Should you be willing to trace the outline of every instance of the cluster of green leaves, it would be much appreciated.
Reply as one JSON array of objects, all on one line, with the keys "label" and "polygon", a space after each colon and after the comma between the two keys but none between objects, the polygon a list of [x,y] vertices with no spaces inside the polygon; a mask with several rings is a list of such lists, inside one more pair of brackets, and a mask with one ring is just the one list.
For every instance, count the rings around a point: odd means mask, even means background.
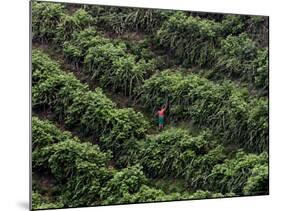
[{"label": "cluster of green leaves", "polygon": [[161,178],[166,177],[181,178],[185,179],[186,186],[190,188],[203,188],[205,184],[206,179],[209,175],[214,165],[222,162],[225,158],[224,149],[222,146],[218,145],[214,139],[208,131],[204,131],[197,135],[192,135],[185,129],[181,129],[171,128],[157,135],[150,135],[147,139],[139,148],[138,161],[144,168],[144,172],[152,178]]},{"label": "cluster of green leaves", "polygon": [[45,120],[45,121],[40,120],[38,117],[32,117],[32,140],[33,138],[32,145],[32,149],[33,151],[37,149],[37,148],[41,148],[45,146],[63,141],[70,139],[77,139],[70,132],[64,131],[63,132],[54,125]]},{"label": "cluster of green leaves", "polygon": [[198,127],[207,127],[213,130],[213,133],[220,136],[224,143],[233,143],[252,151],[257,152],[261,152],[267,150],[268,140],[268,101],[263,98],[258,98],[250,97],[246,90],[238,88],[231,83],[226,81],[221,84],[214,83],[204,78],[191,74],[185,76],[179,72],[168,70],[156,74],[147,80],[136,92],[137,98],[144,106],[150,110],[154,110],[168,102],[168,110],[167,117],[173,119],[173,121],[180,120],[192,120]]},{"label": "cluster of green leaves", "polygon": [[184,65],[211,65],[213,61],[213,52],[218,44],[217,38],[220,33],[221,28],[219,23],[211,20],[203,19],[198,17],[188,16],[182,12],[175,12],[168,20],[164,22],[160,29],[157,32],[156,38],[161,47],[168,49],[175,57],[181,60]]},{"label": "cluster of green leaves", "polygon": [[[33,166],[34,171],[40,172],[45,171],[49,172],[55,178],[56,184],[59,188],[60,192],[60,200],[63,205],[71,206],[81,206],[87,204],[91,205],[100,201],[99,191],[103,185],[104,181],[108,180],[112,175],[112,170],[107,167],[107,164],[111,156],[110,152],[101,152],[98,146],[87,143],[81,143],[79,139],[71,136],[70,133],[64,132],[57,128],[55,125],[48,121],[38,119],[37,117],[32,117],[32,128],[33,132],[32,137],[32,143],[34,147],[32,154]],[[32,205],[36,207],[37,202],[35,201]],[[39,198],[35,193],[35,200]],[[37,200],[40,205],[40,200]],[[42,143],[39,145],[35,143]]]},{"label": "cluster of green leaves", "polygon": [[49,154],[41,150],[44,147],[61,142],[68,141],[66,140],[71,140],[74,142],[78,142],[78,138],[72,135],[72,134],[68,132],[64,132],[59,129],[54,125],[47,121],[43,121],[36,117],[32,117],[32,151],[33,169],[36,170],[47,170],[43,168],[47,167],[47,163],[49,158]]},{"label": "cluster of green leaves", "polygon": [[217,52],[216,58],[216,62],[214,67],[215,73],[218,76],[223,75],[229,77],[239,78],[242,80],[254,85],[257,88],[259,88],[265,91],[268,89],[268,50],[266,49],[259,48],[253,40],[252,41],[246,33],[242,33],[238,36],[233,36],[231,35],[221,41],[221,48]]},{"label": "cluster of green leaves", "polygon": [[264,152],[260,154],[247,154],[242,151],[236,153],[235,158],[225,160],[225,162],[221,164],[214,166],[212,172],[208,178],[207,183],[209,186],[209,190],[214,190],[219,191],[223,193],[228,192],[232,192],[238,195],[249,195],[268,194],[268,153]]},{"label": "cluster of green leaves", "polygon": [[[33,117],[32,122],[32,127],[35,132],[32,137],[33,143],[43,143],[37,146],[33,152],[33,163],[34,171],[43,172],[38,167],[38,161],[45,158],[45,162],[40,164],[55,178],[56,184],[59,188],[59,196],[56,203],[52,203],[45,199],[37,192],[33,192],[33,208],[37,209],[46,208],[66,207],[89,206],[104,204],[110,204],[134,202],[144,202],[154,199],[150,197],[152,193],[159,192],[164,195],[162,191],[150,188],[146,186],[147,180],[140,166],[132,166],[118,171],[107,165],[111,157],[110,152],[101,152],[98,146],[87,143],[81,143],[80,140],[72,138],[67,132],[63,132],[50,122]],[[48,137],[44,141],[44,136]]]},{"label": "cluster of green leaves", "polygon": [[60,201],[52,202],[51,202],[47,199],[37,192],[32,191],[32,209],[55,209],[62,208],[64,207],[63,203],[59,202]]},{"label": "cluster of green leaves", "polygon": [[224,195],[220,193],[198,190],[198,191],[192,193],[188,192],[179,193],[175,192],[168,194],[165,193],[161,190],[157,189],[147,186],[147,180],[143,173],[138,165],[123,169],[115,174],[114,176],[107,184],[102,190],[102,196],[106,199],[101,203],[106,204],[122,204],[127,203],[150,202],[164,201],[181,200],[192,199],[213,198],[227,196],[233,196],[233,193],[228,193]]},{"label": "cluster of green leaves", "polygon": [[91,79],[99,80],[102,86],[109,88],[113,91],[121,91],[126,95],[130,96],[134,87],[138,86],[143,83],[144,79],[155,69],[154,61],[142,59],[137,60],[136,56],[127,52],[126,45],[122,42],[113,42],[110,40],[97,35],[93,36],[96,32],[95,30],[90,28],[73,35],[73,38],[68,42],[64,43],[63,51],[66,58],[77,65],[78,64],[83,65],[83,70],[86,76]]},{"label": "cluster of green leaves", "polygon": [[[225,14],[223,15],[222,15],[220,20],[216,19],[216,20],[221,22],[222,28],[222,37],[226,37],[229,35],[234,35],[236,36],[242,33],[247,33],[250,38],[254,40],[259,47],[264,47],[268,46],[268,33],[269,27],[268,17],[264,16],[260,16],[240,15]],[[211,17],[216,15],[213,14],[209,15],[211,16]]]},{"label": "cluster of green leaves", "polygon": [[56,43],[60,44],[60,45],[67,40],[71,39],[73,33],[79,31],[84,30],[82,29],[87,28],[94,24],[94,22],[91,16],[83,9],[78,9],[78,10],[74,12],[75,13],[71,15],[65,14],[62,16],[61,20],[58,25],[55,38]]},{"label": "cluster of green leaves", "polygon": [[38,40],[41,42],[48,42],[55,38],[57,31],[57,29],[61,21],[61,20],[65,13],[65,7],[61,4],[55,3],[51,3],[43,2],[45,3],[36,2],[32,2],[32,28],[33,38]]},{"label": "cluster of green leaves", "polygon": [[87,6],[87,10],[92,16],[96,21],[97,26],[103,30],[120,35],[126,32],[138,32],[151,33],[156,31],[161,25],[166,18],[170,15],[171,11],[165,11],[153,9],[133,8],[119,8],[107,6],[99,6],[94,5],[90,6]]},{"label": "cluster of green leaves", "polygon": [[148,123],[140,112],[136,112],[130,108],[118,109],[113,102],[104,95],[101,89],[98,88],[94,91],[90,91],[88,87],[75,78],[74,74],[68,74],[62,71],[55,65],[48,65],[51,63],[56,63],[39,51],[33,51],[33,59],[33,68],[32,72],[34,77],[33,91],[32,93],[33,109],[50,109],[55,115],[58,120],[64,121],[67,127],[77,129],[83,136],[91,136],[96,140],[101,142],[102,146],[113,151],[115,156],[122,152],[122,148],[130,140],[135,140],[144,137],[148,127]]},{"label": "cluster of green leaves", "polygon": [[42,42],[47,42],[49,43],[54,41],[57,45],[62,45],[63,41],[69,40],[74,32],[83,30],[83,29],[95,24],[95,23],[92,17],[88,12],[81,8],[76,11],[71,15],[68,14],[66,9],[64,5],[58,3],[38,2],[32,2],[32,26],[33,38]]},{"label": "cluster of green leaves", "polygon": [[260,89],[267,94],[268,86],[268,49],[259,47],[261,45],[252,39],[255,32],[250,33],[250,28],[256,28],[252,18],[234,15],[227,15],[221,22],[217,22],[207,19],[202,19],[199,17],[188,16],[183,12],[177,12],[164,22],[156,34],[157,42],[162,48],[166,48],[174,57],[181,61],[181,65],[188,66],[195,65],[212,67],[213,71],[210,77],[236,79],[238,78],[243,81],[248,83],[257,89]]}]

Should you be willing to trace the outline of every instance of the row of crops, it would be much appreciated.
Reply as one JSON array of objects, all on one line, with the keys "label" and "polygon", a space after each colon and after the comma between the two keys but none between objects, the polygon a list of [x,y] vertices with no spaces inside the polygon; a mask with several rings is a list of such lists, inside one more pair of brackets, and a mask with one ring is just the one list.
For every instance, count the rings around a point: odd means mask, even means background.
[{"label": "row of crops", "polygon": [[[94,6],[73,7],[56,3],[33,3],[32,14],[33,44],[48,46],[56,54],[62,55],[65,62],[97,88],[91,89],[72,73],[68,72],[41,50],[33,49],[32,58],[32,102],[34,116],[32,120],[32,153],[34,180],[33,197],[33,207],[40,208],[69,207],[170,200],[268,194],[268,100],[266,96],[268,87],[268,52],[264,41],[260,35],[265,34],[260,26],[265,20],[261,17],[247,17],[230,15],[205,17],[201,14],[156,10]],[[106,96],[103,90],[122,95],[142,107],[145,112],[152,113],[161,105],[167,104],[167,120],[172,123],[189,124],[183,128],[171,126],[157,134],[149,132],[154,126],[147,117],[131,108],[120,108]],[[165,178],[183,181],[184,192],[167,192],[160,188],[152,185],[149,181]],[[53,180],[54,190],[43,191],[41,184],[35,179],[47,175]],[[199,73],[191,73],[183,71],[185,67],[207,68],[210,74],[204,77]],[[140,33],[144,37],[138,42],[121,38],[127,33]],[[159,53],[159,49],[169,55],[176,67],[170,68]],[[51,113],[51,122],[41,117],[46,113]],[[249,88],[258,91],[256,95],[249,94]],[[247,84],[246,88],[237,85],[237,81]],[[196,132],[188,128],[190,123],[196,128]],[[65,129],[74,133],[64,132]],[[230,80],[219,81],[226,78]]]},{"label": "row of crops", "polygon": [[[120,41],[114,42],[110,39],[102,37],[93,26],[82,30],[83,26],[90,22],[91,16],[81,9],[69,17],[82,21],[76,21],[81,30],[69,30],[68,33],[73,33],[71,39],[63,38],[68,41],[62,43],[61,49],[66,59],[76,66],[82,66],[83,74],[91,80],[99,80],[102,87],[111,89],[114,92],[120,91],[125,95],[130,96],[134,94],[139,101],[149,110],[153,110],[162,105],[168,100],[170,105],[170,116],[174,121],[190,119],[200,127],[204,126],[212,129],[215,133],[219,134],[226,143],[230,142],[255,152],[256,151],[260,152],[267,149],[268,141],[268,120],[267,116],[268,106],[268,101],[263,98],[253,98],[244,90],[236,87],[230,82],[224,82],[221,84],[217,84],[200,77],[191,74],[183,76],[178,72],[172,72],[168,70],[156,74],[155,65],[155,60],[151,59],[147,60],[143,59],[139,59],[127,49],[126,44]],[[60,29],[53,36],[60,37]],[[184,18],[177,18],[174,20],[184,20]],[[180,33],[182,30],[173,30]],[[208,34],[206,31],[201,34]],[[202,46],[207,46],[203,42]],[[198,45],[194,45],[198,49]]]},{"label": "row of crops", "polygon": [[[266,29],[266,18],[255,16],[244,16],[226,15],[221,20],[204,18],[189,15],[185,12],[174,12],[162,10],[156,10],[125,8],[121,9],[112,7],[90,6],[78,10],[72,14],[68,14],[66,8],[59,4],[52,4],[48,5],[40,4],[34,4],[33,7],[33,32],[34,38],[40,40],[41,42],[52,41],[61,46],[67,40],[71,39],[72,34],[85,28],[92,26],[107,32],[117,34],[123,34],[128,31],[146,32],[150,44],[163,50],[164,49],[184,66],[188,66],[197,65],[203,68],[210,68],[208,74],[210,78],[225,79],[238,79],[247,83],[251,87],[260,91],[263,95],[267,94],[268,86],[268,47],[267,49],[268,32]],[[81,58],[82,49],[72,48],[74,55]]]},{"label": "row of crops", "polygon": [[[71,74],[63,72],[56,63],[40,51],[33,51],[33,105],[34,111],[45,110],[51,110],[57,118],[55,122],[63,121],[69,130],[76,130],[80,132],[82,137],[98,137],[103,152],[95,145],[81,141],[69,133],[60,131],[57,127],[48,122],[40,120],[34,116],[32,125],[33,133],[33,166],[34,172],[49,172],[56,180],[56,185],[65,187],[60,192],[60,206],[73,206],[94,205],[116,203],[127,203],[145,201],[184,199],[200,197],[212,197],[255,194],[263,193],[266,188],[268,178],[267,159],[267,153],[255,154],[249,154],[239,150],[229,157],[225,148],[216,141],[210,131],[202,131],[199,135],[194,135],[185,129],[172,128],[156,135],[146,135],[147,123],[142,115],[130,109],[119,109],[99,89],[91,91]],[[102,185],[96,176],[97,170],[92,170],[86,163],[90,161],[95,168],[102,168],[108,167],[110,158],[114,158],[115,164],[121,172],[126,171],[131,171],[137,174],[142,169],[140,178],[133,181],[143,185],[146,175],[150,178],[161,178],[166,177],[183,178],[186,186],[194,190],[203,190],[192,193],[166,195],[163,191],[140,186],[141,194],[151,194],[156,197],[159,193],[159,198],[136,196],[124,196],[118,191],[115,199],[100,199],[86,195],[96,189],[92,189],[93,182]],[[83,190],[77,194],[77,188],[76,183],[80,184]],[[90,184],[79,183],[80,180],[89,182]],[[84,155],[86,166],[82,165]],[[36,191],[33,196],[39,196]],[[112,185],[118,184],[116,180]],[[112,194],[111,189],[107,194]],[[74,160],[76,155],[78,160]]]},{"label": "row of crops", "polygon": [[[111,156],[111,152],[102,152],[97,145],[93,145],[89,143],[82,143],[78,138],[67,132],[63,132],[50,122],[41,120],[34,116],[32,120],[33,128],[33,140],[37,140],[32,144],[33,154],[33,170],[37,172],[48,171],[54,176],[56,185],[60,191],[58,196],[56,202],[51,202],[45,199],[37,192],[33,192],[34,207],[39,208],[60,208],[66,206],[70,207],[112,204],[123,203],[132,203],[150,201],[156,201],[173,199],[196,198],[203,196],[205,197],[215,195],[207,191],[198,191],[192,195],[187,193],[183,195],[177,194],[166,195],[163,191],[148,187],[146,177],[139,166],[132,166],[121,170],[117,170],[108,165]],[[221,194],[216,195],[221,197]]]}]

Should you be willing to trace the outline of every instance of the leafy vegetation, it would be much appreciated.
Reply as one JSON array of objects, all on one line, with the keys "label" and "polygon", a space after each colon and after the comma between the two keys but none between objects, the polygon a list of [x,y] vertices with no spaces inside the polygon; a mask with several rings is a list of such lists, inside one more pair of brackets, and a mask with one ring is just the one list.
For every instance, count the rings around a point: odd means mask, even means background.
[{"label": "leafy vegetation", "polygon": [[[237,152],[236,156],[232,159],[226,160],[223,164],[219,164],[214,167],[210,175],[208,183],[210,186],[210,188],[223,193],[226,192],[233,192],[239,195],[243,195],[243,191],[246,195],[251,194],[255,195],[258,194],[266,194],[267,187],[268,183],[268,172],[267,165],[268,157],[267,153],[263,153],[258,155],[254,154],[246,154],[243,152]],[[261,170],[258,173],[258,169]]]},{"label": "leafy vegetation", "polygon": [[113,92],[121,91],[126,95],[131,96],[134,87],[141,85],[146,77],[155,69],[154,61],[152,60],[147,61],[143,59],[137,60],[136,56],[126,52],[127,50],[125,44],[121,42],[113,43],[109,40],[98,35],[93,37],[96,31],[92,29],[87,29],[74,35],[72,40],[64,43],[63,51],[66,57],[78,66],[79,63],[83,68],[83,72],[91,79],[99,80],[102,87],[110,88]]},{"label": "leafy vegetation", "polygon": [[213,51],[218,44],[217,38],[220,33],[220,27],[219,23],[209,20],[202,19],[198,17],[187,16],[182,12],[177,12],[167,20],[161,27],[157,32],[157,38],[161,47],[166,48],[178,58],[186,65],[196,64],[199,65],[211,65],[212,63]]},{"label": "leafy vegetation", "polygon": [[[58,120],[63,121],[70,128],[76,128],[84,136],[90,136],[102,142],[102,146],[111,149],[114,153],[114,155],[118,155],[124,142],[131,139],[138,139],[144,137],[148,124],[141,113],[137,112],[130,108],[122,109],[118,109],[115,104],[102,93],[101,89],[97,89],[94,91],[90,91],[88,87],[80,83],[80,81],[75,78],[73,74],[68,74],[63,72],[59,69],[57,69],[57,65],[51,65],[56,68],[50,71],[47,78],[39,84],[34,84],[32,96],[33,104],[34,109],[44,110],[49,109],[57,116]],[[38,66],[42,68],[40,70],[34,69],[33,71],[35,78],[42,72],[43,79],[47,74],[41,71],[47,68],[45,65],[49,65],[52,61],[47,57],[43,60],[34,60],[33,63],[37,63],[32,66],[34,67]],[[34,58],[39,55],[44,54],[38,51],[33,52]]]},{"label": "leafy vegetation", "polygon": [[217,71],[216,74],[221,74],[221,72],[229,77],[237,77],[252,84],[257,87],[263,90],[268,90],[268,79],[267,75],[268,65],[268,60],[267,49],[258,49],[255,42],[250,39],[244,32],[238,36],[229,36],[225,39],[221,41],[221,48],[218,52],[216,64],[214,68]]},{"label": "leafy vegetation", "polygon": [[62,18],[65,13],[65,7],[61,4],[47,3],[47,2],[42,4],[42,3],[33,2],[32,5],[32,16],[36,18],[32,18],[32,27],[33,39],[37,39],[41,42],[53,41],[51,40],[55,37],[57,28]]},{"label": "leafy vegetation", "polygon": [[153,9],[131,8],[118,8],[106,6],[87,6],[87,11],[95,18],[98,27],[102,29],[118,35],[124,34],[124,33],[133,31],[136,32],[152,33],[158,28],[159,28],[165,19],[169,16],[171,12]]},{"label": "leafy vegetation", "polygon": [[[160,10],[137,8],[120,8],[108,6],[64,5],[58,3],[32,2],[33,47],[32,54],[32,158],[33,180],[32,196],[34,209],[59,208],[147,202],[225,197],[230,196],[261,195],[269,193],[268,156],[269,126],[268,90],[269,86],[268,69],[268,17]],[[156,129],[154,121],[155,113],[162,105],[166,105],[164,129]]]},{"label": "leafy vegetation", "polygon": [[196,75],[192,74],[184,76],[179,72],[174,72],[169,69],[158,74],[153,75],[150,79],[146,80],[144,84],[136,91],[138,100],[148,109],[153,110],[168,102],[169,112],[168,117],[173,119],[173,121],[186,120],[192,120],[198,126],[211,128],[215,134],[219,135],[224,143],[234,143],[247,149],[252,151],[259,152],[266,149],[268,141],[268,102],[264,99],[251,98],[245,90],[236,88],[233,84],[226,82],[219,85]]}]

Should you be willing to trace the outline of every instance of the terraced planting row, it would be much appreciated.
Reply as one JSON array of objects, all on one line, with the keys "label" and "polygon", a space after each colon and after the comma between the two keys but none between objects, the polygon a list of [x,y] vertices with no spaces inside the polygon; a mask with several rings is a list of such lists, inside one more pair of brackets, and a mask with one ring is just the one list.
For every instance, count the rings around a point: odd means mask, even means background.
[{"label": "terraced planting row", "polygon": [[[192,188],[206,188],[209,184],[213,184],[210,176],[214,166],[219,165],[227,158],[224,152],[223,146],[218,145],[217,141],[213,140],[213,136],[207,131],[195,136],[190,135],[186,130],[173,128],[157,135],[146,136],[145,120],[141,115],[129,109],[131,115],[131,121],[123,121],[126,116],[122,116],[124,109],[117,109],[113,107],[113,103],[103,95],[99,90],[94,92],[88,90],[86,86],[80,83],[72,74],[68,74],[60,70],[56,63],[52,61],[40,51],[33,52],[33,105],[35,110],[48,107],[59,117],[61,117],[68,127],[73,129],[78,127],[78,129],[87,128],[82,134],[85,136],[93,135],[100,139],[101,148],[112,151],[118,167],[124,167],[130,164],[139,164],[143,166],[145,173],[151,177],[168,177],[185,178],[187,187]],[[134,128],[130,126],[134,117],[140,125]],[[266,162],[266,155],[261,154],[260,156],[252,155],[258,159],[264,159]],[[81,101],[86,96],[92,96],[91,101]],[[97,121],[88,121],[87,115]],[[248,178],[246,176],[242,184],[244,185]],[[118,113],[118,118],[114,117],[114,112]],[[106,103],[97,103],[102,99]],[[103,117],[98,111],[102,111]],[[79,110],[79,117],[76,115]],[[244,153],[245,157],[250,156]],[[76,105],[84,106],[82,108]],[[118,121],[122,122],[122,128],[120,123]],[[209,170],[206,168],[209,164]],[[217,182],[214,178],[213,182]],[[228,193],[228,189],[224,192]],[[36,160],[39,160],[40,155]]]},{"label": "terraced planting row", "polygon": [[[260,90],[261,94],[266,95],[268,87],[268,50],[265,46],[265,39],[262,43],[259,39],[268,34],[262,24],[267,21],[263,17],[259,17],[227,15],[221,20],[204,19],[204,18],[191,16],[184,12],[174,12],[162,10],[155,10],[124,8],[118,11],[114,8],[98,6],[87,6],[86,9],[79,9],[71,15],[67,14],[66,8],[61,5],[51,5],[38,3],[34,5],[35,17],[33,23],[34,39],[43,41],[54,42],[56,46],[60,46],[67,45],[65,51],[67,56],[73,57],[73,62],[77,63],[85,63],[90,71],[92,66],[93,53],[98,49],[92,49],[87,53],[89,43],[85,37],[76,34],[91,26],[107,32],[113,32],[116,34],[123,34],[127,31],[132,32],[142,32],[144,29],[149,44],[152,48],[165,49],[173,57],[180,62],[175,62],[184,66],[191,66],[198,65],[203,68],[209,67],[208,74],[210,78],[225,79],[238,79],[247,83],[251,84],[251,88]],[[125,55],[130,58],[120,59],[119,70],[127,66],[127,73],[130,75],[134,68],[134,59],[132,55]],[[153,70],[153,66],[149,63],[145,68],[139,68],[144,71],[135,70],[135,75],[143,76],[145,70]],[[115,54],[124,56],[124,45],[120,44]],[[53,17],[44,17],[44,10],[53,11]],[[74,43],[78,41],[82,46],[68,43],[74,36]],[[108,49],[113,50],[112,45],[114,41],[107,44]],[[252,28],[255,23],[259,30],[254,31]],[[127,80],[125,80],[126,86],[129,86]],[[140,66],[145,65],[142,60]],[[100,72],[96,70],[94,76]],[[79,47],[86,47],[86,50]],[[88,54],[88,57],[82,54]],[[40,21],[44,19],[43,23]]]},{"label": "terraced planting row", "polygon": [[48,172],[54,179],[58,190],[52,198],[57,200],[48,200],[38,192],[41,190],[33,190],[32,196],[35,209],[72,207],[90,205],[99,205],[129,203],[172,200],[212,197],[220,197],[224,195],[220,194],[215,194],[208,191],[198,191],[191,193],[177,194],[179,193],[166,194],[161,190],[149,187],[148,180],[142,171],[140,165],[132,166],[119,170],[112,168],[109,164],[111,157],[111,152],[102,152],[97,145],[93,145],[89,143],[81,143],[78,137],[74,137],[68,132],[62,131],[49,121],[42,120],[33,116],[32,121],[33,134],[32,155],[34,172]]},{"label": "terraced planting row", "polygon": [[[118,87],[122,86],[121,90],[126,92],[129,88],[129,97],[133,93],[136,100],[140,102],[147,109],[151,111],[169,101],[169,108],[170,118],[175,122],[181,120],[191,120],[199,127],[205,126],[214,129],[215,133],[220,135],[223,142],[230,143],[234,143],[249,150],[260,152],[267,149],[268,139],[268,101],[264,98],[252,97],[246,90],[238,88],[232,83],[227,81],[221,84],[211,82],[206,79],[193,74],[189,74],[184,76],[178,71],[174,71],[168,70],[153,74],[147,63],[141,66],[133,60],[128,63],[131,54],[127,54],[125,50],[120,48],[120,43],[115,46],[108,40],[97,35],[95,30],[91,28],[80,32],[70,41],[65,43],[63,51],[68,59],[83,65],[82,70],[85,76],[94,82],[99,78],[99,83],[104,87],[111,87],[111,91],[118,91]],[[77,49],[84,49],[79,54],[75,54]],[[141,69],[142,75],[137,71]],[[94,51],[94,55],[90,53]]]}]

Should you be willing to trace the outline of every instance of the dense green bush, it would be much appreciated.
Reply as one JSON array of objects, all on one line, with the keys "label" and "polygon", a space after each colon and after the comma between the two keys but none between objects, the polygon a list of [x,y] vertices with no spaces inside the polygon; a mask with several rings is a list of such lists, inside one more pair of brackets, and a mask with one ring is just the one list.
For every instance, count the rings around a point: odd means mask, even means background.
[{"label": "dense green bush", "polygon": [[131,96],[133,88],[141,85],[146,77],[152,73],[155,68],[154,61],[152,60],[146,61],[143,59],[137,60],[136,56],[126,52],[127,50],[125,43],[119,42],[114,43],[109,40],[98,35],[93,37],[95,30],[91,29],[87,29],[74,35],[72,40],[64,43],[64,48],[63,50],[65,57],[72,61],[77,66],[83,66],[83,73],[90,79],[100,81],[101,86],[108,88],[115,92],[120,91],[126,95]]},{"label": "dense green bush", "polygon": [[112,174],[106,165],[110,158],[110,154],[101,152],[97,146],[89,143],[79,143],[72,141],[66,141],[68,142],[63,142],[41,149],[47,151],[51,151],[51,154],[49,158],[48,163],[52,173],[57,181],[62,190],[62,196],[61,196],[63,203],[72,207],[74,206],[93,205],[98,202],[100,198],[99,193],[100,190],[103,186],[104,182],[110,178]]},{"label": "dense green bush", "polygon": [[184,178],[187,187],[192,188],[204,188],[206,179],[209,175],[215,165],[222,162],[226,157],[223,146],[218,145],[209,132],[205,131],[196,136],[191,134],[185,129],[179,129],[171,128],[157,135],[150,135],[141,146],[140,144],[137,160],[143,167],[145,172],[149,177],[156,178],[170,177],[177,178]]},{"label": "dense green bush", "polygon": [[[101,152],[98,146],[87,143],[82,143],[76,138],[72,138],[70,134],[62,131],[48,121],[40,120],[34,116],[33,120],[32,129],[34,133],[33,143],[43,142],[43,137],[46,136],[48,142],[37,146],[37,148],[32,152],[33,162],[33,168],[35,172],[42,172],[42,168],[54,177],[55,181],[55,185],[59,187],[60,197],[61,203],[70,207],[75,206],[92,205],[100,201],[99,191],[105,182],[112,177],[112,170],[107,167],[111,154],[110,152]],[[34,202],[36,207],[39,202]],[[44,205],[40,205],[41,208]],[[37,199],[39,198],[35,195]]]},{"label": "dense green bush", "polygon": [[36,49],[33,49],[32,52],[32,86],[39,84],[48,78],[50,74],[54,74],[59,72],[60,70],[58,63],[54,63],[47,55]]},{"label": "dense green bush", "polygon": [[90,27],[80,32],[74,32],[70,41],[66,41],[63,43],[63,47],[62,49],[64,57],[70,62],[77,67],[82,66],[85,57],[88,50],[90,46],[94,46],[98,44],[103,44],[108,43],[106,39],[99,36],[98,37],[99,34],[94,27]]},{"label": "dense green bush", "polygon": [[269,58],[268,49],[266,48],[262,49],[258,49],[257,53],[257,57],[254,59],[253,64],[255,68],[255,72],[253,77],[254,79],[254,83],[255,87],[260,88],[258,89],[264,90],[265,93],[268,93],[269,85]]},{"label": "dense green bush", "polygon": [[32,166],[34,170],[45,170],[49,169],[47,164],[50,156],[50,152],[48,151],[42,150],[42,148],[56,144],[56,143],[68,141],[79,142],[78,138],[73,136],[70,132],[64,131],[62,131],[53,124],[50,122],[46,120],[41,120],[37,117],[32,117]]},{"label": "dense green bush", "polygon": [[32,209],[55,209],[62,208],[64,207],[63,203],[58,201],[54,202],[51,202],[46,199],[40,194],[37,192],[32,192]]},{"label": "dense green bush", "polygon": [[112,179],[109,180],[104,188],[102,188],[101,192],[102,198],[107,199],[103,202],[107,204],[118,203],[126,203],[126,200],[130,200],[130,195],[138,192],[141,186],[145,183],[146,183],[146,178],[143,172],[142,171],[140,166],[133,166],[121,170],[121,171],[115,173]]},{"label": "dense green bush", "polygon": [[192,162],[194,158],[203,154],[208,150],[208,146],[207,135],[203,134],[199,136],[191,136],[189,132],[183,129],[176,129],[172,128],[167,130],[163,132],[158,135],[153,135],[149,136],[145,143],[142,147],[140,153],[139,161],[143,166],[146,173],[151,177],[161,177],[168,176],[183,177],[189,166]]},{"label": "dense green bush", "polygon": [[82,9],[78,9],[75,13],[71,15],[65,14],[63,15],[59,24],[58,25],[55,38],[56,43],[61,44],[66,41],[69,40],[74,32],[78,32],[84,29],[85,28],[90,26],[94,24],[92,17],[84,10]]},{"label": "dense green bush", "polygon": [[262,165],[257,164],[252,170],[252,173],[250,177],[248,178],[246,183],[244,187],[243,188],[243,193],[246,195],[255,195],[268,194],[269,192],[269,172],[268,165],[266,164],[260,164]]},{"label": "dense green bush", "polygon": [[230,143],[237,144],[252,151],[262,151],[267,149],[268,137],[268,119],[267,100],[250,97],[246,90],[240,89],[227,81],[221,84],[216,84],[196,75],[192,74],[184,76],[178,72],[168,70],[154,75],[143,84],[136,92],[137,98],[144,106],[150,110],[154,110],[168,102],[168,111],[167,116],[171,121],[188,120],[192,120],[198,127],[208,127],[223,140],[224,143]]},{"label": "dense green bush", "polygon": [[152,33],[156,31],[160,27],[163,22],[173,12],[169,11],[151,9],[135,8],[118,8],[106,6],[98,6],[95,5],[91,6],[87,6],[87,10],[92,16],[96,21],[97,26],[101,29],[106,31],[112,33],[119,35],[123,34],[127,32],[137,32]]},{"label": "dense green bush", "polygon": [[41,148],[52,144],[71,139],[75,140],[77,138],[73,136],[70,132],[66,131],[62,131],[50,122],[41,120],[37,117],[32,117],[32,149],[35,150],[38,148],[40,149]]},{"label": "dense green bush", "polygon": [[165,48],[173,54],[177,58],[181,60],[184,65],[211,65],[213,62],[213,52],[218,44],[217,37],[220,35],[221,27],[219,23],[213,21],[185,15],[183,12],[177,12],[168,19],[168,20],[164,22],[160,29],[158,31],[156,36],[161,47]]},{"label": "dense green bush", "polygon": [[224,37],[230,35],[238,35],[243,32],[245,26],[244,19],[246,19],[242,16],[238,15],[233,15],[229,14],[229,15],[226,14],[221,22],[222,28],[222,36]]},{"label": "dense green bush", "polygon": [[245,30],[253,40],[254,40],[262,47],[268,47],[269,41],[269,17],[267,16],[249,16],[249,17],[246,21],[245,26],[246,24]]},{"label": "dense green bush", "polygon": [[[255,154],[247,154],[242,151],[236,153],[235,157],[231,159],[227,159],[224,163],[216,165],[213,169],[208,179],[209,189],[219,191],[223,193],[232,192],[238,195],[243,195],[243,192],[248,195],[249,194],[264,194],[268,193],[268,186],[267,188],[268,180],[268,173],[267,169],[268,161],[268,156],[265,152],[259,155]],[[261,169],[261,172],[256,172]]]},{"label": "dense green bush", "polygon": [[33,39],[42,42],[52,42],[56,35],[58,26],[59,25],[61,20],[65,13],[65,7],[61,4],[57,3],[37,2],[32,2],[32,31]]},{"label": "dense green bush", "polygon": [[216,62],[214,67],[215,75],[220,76],[225,76],[229,78],[239,78],[240,80],[248,82],[250,84],[254,85],[255,88],[260,89],[267,91],[268,87],[268,53],[267,49],[258,48],[257,44],[252,40],[251,40],[247,34],[243,33],[238,36],[233,36],[231,35],[221,41],[221,48],[217,51],[216,58]]},{"label": "dense green bush", "polygon": [[217,57],[218,59],[214,68],[221,71],[228,76],[232,75],[240,77],[245,77],[246,79],[251,76],[253,70],[252,61],[256,56],[257,52],[257,47],[255,43],[244,33],[238,36],[234,36],[230,35],[225,39],[221,41],[221,47],[218,53]]}]

